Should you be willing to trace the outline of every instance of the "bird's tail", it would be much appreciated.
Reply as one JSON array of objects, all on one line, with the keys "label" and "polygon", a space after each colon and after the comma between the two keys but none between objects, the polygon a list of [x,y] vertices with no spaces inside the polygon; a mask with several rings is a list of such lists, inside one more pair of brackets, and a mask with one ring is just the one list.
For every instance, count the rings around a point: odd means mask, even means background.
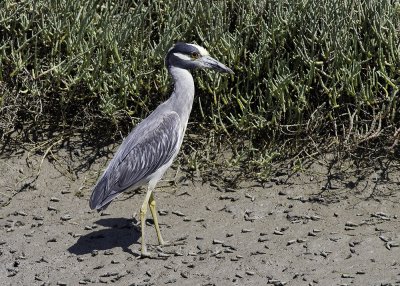
[{"label": "bird's tail", "polygon": [[100,211],[106,208],[110,202],[109,200],[107,203],[108,183],[108,177],[103,175],[97,183],[95,187],[94,187],[90,198],[89,205],[91,209],[96,209]]}]

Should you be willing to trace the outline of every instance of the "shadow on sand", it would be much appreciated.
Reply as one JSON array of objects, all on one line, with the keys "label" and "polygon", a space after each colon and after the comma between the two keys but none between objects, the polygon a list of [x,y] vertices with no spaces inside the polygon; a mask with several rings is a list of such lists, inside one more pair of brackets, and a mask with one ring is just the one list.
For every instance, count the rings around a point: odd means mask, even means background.
[{"label": "shadow on sand", "polygon": [[108,228],[105,229],[97,230],[80,237],[75,244],[68,248],[69,252],[77,255],[81,255],[90,253],[94,250],[106,250],[118,247],[121,247],[124,251],[136,256],[139,254],[133,253],[129,247],[133,244],[138,243],[138,241],[140,234],[133,226],[131,219],[121,218],[108,218],[99,220],[94,223]]}]

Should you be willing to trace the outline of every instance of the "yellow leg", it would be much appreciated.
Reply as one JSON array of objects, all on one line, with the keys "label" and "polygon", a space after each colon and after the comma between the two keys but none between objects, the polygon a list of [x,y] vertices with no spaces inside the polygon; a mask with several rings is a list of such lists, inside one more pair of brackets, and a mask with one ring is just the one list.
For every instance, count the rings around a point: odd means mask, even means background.
[{"label": "yellow leg", "polygon": [[162,238],[158,222],[158,220],[156,212],[156,204],[153,193],[151,193],[149,200],[149,205],[150,209],[153,219],[157,235],[158,240],[160,245],[164,245],[166,244]]},{"label": "yellow leg", "polygon": [[147,206],[149,202],[149,199],[152,195],[152,189],[149,187],[148,191],[147,191],[145,199],[140,210],[141,231],[141,253],[142,257],[149,257],[151,253],[147,252],[147,249],[145,241],[145,223],[147,210]]}]

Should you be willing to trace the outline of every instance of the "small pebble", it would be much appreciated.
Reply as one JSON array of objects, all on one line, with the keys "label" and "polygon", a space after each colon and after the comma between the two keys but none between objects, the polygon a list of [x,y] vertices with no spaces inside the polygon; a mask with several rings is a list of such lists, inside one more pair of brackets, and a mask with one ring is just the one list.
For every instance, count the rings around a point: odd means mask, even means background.
[{"label": "small pebble", "polygon": [[349,221],[345,223],[345,226],[350,227],[358,227],[359,225],[350,221]]},{"label": "small pebble", "polygon": [[110,249],[104,251],[104,255],[112,255],[115,253]]},{"label": "small pebble", "polygon": [[218,198],[221,200],[229,200],[233,202],[239,200],[239,196],[231,196],[227,195],[223,195]]},{"label": "small pebble", "polygon": [[220,240],[214,239],[213,242],[213,244],[223,244],[224,242]]},{"label": "small pebble", "polygon": [[34,233],[34,231],[30,231],[32,232],[26,233],[23,235],[26,237],[32,237]]},{"label": "small pebble", "polygon": [[104,265],[97,265],[99,266],[94,266],[96,267],[92,268],[96,270],[104,268]]},{"label": "small pebble", "polygon": [[230,248],[230,249],[235,251],[238,249],[236,247],[225,243],[223,243],[222,246],[225,247]]},{"label": "small pebble", "polygon": [[388,216],[386,213],[382,212],[378,212],[374,215],[381,216],[389,217]]},{"label": "small pebble", "polygon": [[383,241],[386,242],[390,241],[389,240],[389,239],[382,235],[378,237]]},{"label": "small pebble", "polygon": [[256,252],[252,252],[249,254],[254,255],[265,255],[266,253],[267,252],[257,250]]},{"label": "small pebble", "polygon": [[242,278],[243,278],[243,276],[237,273],[236,272],[235,277]]},{"label": "small pebble", "polygon": [[158,212],[160,216],[164,216],[168,214],[168,211],[164,210],[159,210]]},{"label": "small pebble", "polygon": [[288,246],[295,243],[297,241],[295,240],[290,240],[287,242],[287,246]]},{"label": "small pebble", "polygon": [[21,216],[27,216],[27,213],[23,211],[18,211],[17,214]]},{"label": "small pebble", "polygon": [[255,199],[255,197],[249,194],[245,194],[246,199],[247,198],[251,198],[249,199],[253,202]]},{"label": "small pebble", "polygon": [[316,221],[320,220],[321,218],[320,217],[316,215],[312,215],[310,218],[311,220]]},{"label": "small pebble", "polygon": [[72,218],[71,215],[67,214],[63,216],[62,215],[61,220],[66,221],[70,220]]},{"label": "small pebble", "polygon": [[325,252],[323,251],[319,254],[325,258],[327,258],[328,254]]},{"label": "small pebble", "polygon": [[172,213],[178,216],[182,216],[181,217],[185,216],[182,212],[178,211],[172,211]]}]

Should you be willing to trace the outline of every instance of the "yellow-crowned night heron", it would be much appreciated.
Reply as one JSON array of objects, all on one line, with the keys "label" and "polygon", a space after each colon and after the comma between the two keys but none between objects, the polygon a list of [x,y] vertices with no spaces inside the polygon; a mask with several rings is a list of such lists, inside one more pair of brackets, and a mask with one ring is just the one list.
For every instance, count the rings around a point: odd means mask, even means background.
[{"label": "yellow-crowned night heron", "polygon": [[152,215],[159,243],[164,244],[159,227],[156,212],[156,205],[153,192],[157,183],[170,166],[177,155],[183,140],[194,98],[194,82],[190,70],[201,68],[210,68],[220,72],[233,73],[231,69],[209,56],[208,52],[203,48],[194,44],[176,43],[168,52],[165,60],[168,70],[174,81],[174,90],[170,98],[159,106],[146,118],[138,124],[124,140],[115,155],[98,181],[93,190],[90,200],[90,209],[104,210],[118,194],[124,191],[137,188],[148,183],[148,189],[140,211],[141,229],[141,256],[149,256],[145,242],[145,221],[148,204]]}]

